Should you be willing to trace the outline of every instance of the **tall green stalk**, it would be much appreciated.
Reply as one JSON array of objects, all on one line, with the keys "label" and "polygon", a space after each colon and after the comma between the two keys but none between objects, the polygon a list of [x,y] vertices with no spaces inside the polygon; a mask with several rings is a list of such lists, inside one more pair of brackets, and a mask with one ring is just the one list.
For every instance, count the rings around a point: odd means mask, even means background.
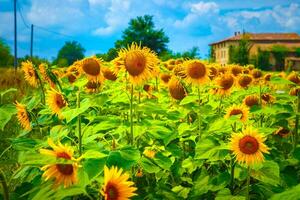
[{"label": "tall green stalk", "polygon": [[234,188],[234,175],[235,163],[235,159],[233,156],[231,159],[231,167],[230,165],[231,169],[231,175],[230,186],[231,194],[233,194]]},{"label": "tall green stalk", "polygon": [[[81,114],[79,114],[78,117],[78,137],[79,153],[80,157],[82,154],[82,138],[81,123]],[[77,97],[77,107],[79,110],[80,106],[80,90],[78,90]]]},{"label": "tall green stalk", "polygon": [[3,194],[4,200],[9,200],[9,190],[3,173],[0,169],[0,181],[2,185],[3,190]]},{"label": "tall green stalk", "polygon": [[42,103],[45,104],[45,95],[44,86],[42,81],[40,77],[38,76],[40,75],[37,75],[39,83],[40,88],[42,93]]},{"label": "tall green stalk", "polygon": [[132,146],[133,144],[134,139],[133,128],[133,83],[131,86],[130,104],[130,142]]},{"label": "tall green stalk", "polygon": [[246,200],[250,200],[250,168],[248,165],[247,174],[247,187]]},{"label": "tall green stalk", "polygon": [[297,103],[296,118],[295,125],[294,140],[294,149],[295,149],[298,143],[298,131],[299,123],[300,107],[300,92],[297,92]]},{"label": "tall green stalk", "polygon": [[198,101],[199,105],[198,103],[199,108],[198,113],[198,126],[199,136],[201,139],[201,115],[200,117],[201,113],[200,109],[201,107],[201,101],[200,96],[201,98],[200,91],[200,86],[197,87],[198,93]]}]

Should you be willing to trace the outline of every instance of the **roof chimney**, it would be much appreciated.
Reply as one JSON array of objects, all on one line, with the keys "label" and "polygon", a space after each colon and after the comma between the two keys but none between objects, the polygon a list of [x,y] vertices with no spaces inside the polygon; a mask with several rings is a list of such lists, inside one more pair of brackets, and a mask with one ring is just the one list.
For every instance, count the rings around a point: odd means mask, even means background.
[{"label": "roof chimney", "polygon": [[237,34],[237,32],[234,32],[234,36],[238,35]]}]

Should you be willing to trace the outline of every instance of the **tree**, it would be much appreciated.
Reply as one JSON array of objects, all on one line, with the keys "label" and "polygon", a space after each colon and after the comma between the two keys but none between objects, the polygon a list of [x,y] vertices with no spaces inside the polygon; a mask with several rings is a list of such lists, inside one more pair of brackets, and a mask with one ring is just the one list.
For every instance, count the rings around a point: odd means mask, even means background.
[{"label": "tree", "polygon": [[0,38],[0,67],[7,67],[13,65],[13,59],[14,59],[10,52],[10,49],[8,45]]},{"label": "tree", "polygon": [[295,53],[297,57],[300,57],[300,48],[299,47],[295,49]]},{"label": "tree", "polygon": [[275,66],[277,70],[283,70],[284,68],[284,63],[285,57],[286,57],[289,50],[287,47],[280,45],[274,45],[273,47],[272,45],[272,49],[271,51],[273,54],[275,58],[276,62]]},{"label": "tree", "polygon": [[229,49],[229,63],[234,63],[236,64],[245,65],[249,64],[249,52],[251,45],[250,47],[249,37],[247,34],[243,34],[243,35],[237,46],[230,46]]},{"label": "tree", "polygon": [[118,50],[115,48],[110,48],[107,53],[99,54],[101,53],[97,54],[96,53],[96,57],[102,58],[103,60],[108,62],[112,60],[118,56]]},{"label": "tree", "polygon": [[257,66],[259,69],[266,70],[270,70],[270,52],[268,51],[262,51],[259,47],[257,57]]},{"label": "tree", "polygon": [[53,64],[58,64],[56,65],[60,66],[67,67],[63,65],[70,65],[75,61],[84,58],[84,54],[85,50],[81,45],[81,44],[75,41],[67,41],[64,45],[59,51],[57,57],[54,62]]},{"label": "tree", "polygon": [[165,51],[160,54],[160,56],[159,56],[162,61],[165,61],[169,59],[175,59],[180,58],[191,59],[200,58],[199,53],[199,48],[197,47],[192,47],[190,50],[182,52],[182,53],[179,52],[175,53],[170,50]]},{"label": "tree", "polygon": [[141,46],[145,46],[156,52],[159,56],[162,52],[167,51],[167,43],[169,42],[169,38],[167,37],[162,29],[156,30],[153,21],[153,16],[148,15],[144,15],[130,20],[128,28],[126,28],[123,32],[122,39],[115,42],[115,48],[118,49],[125,47],[125,48],[133,42],[136,42],[137,44],[141,44]]},{"label": "tree", "polygon": [[45,63],[49,65],[50,65],[50,63],[47,59],[41,58],[37,56],[33,56],[32,59],[29,55],[25,55],[24,57],[18,59],[18,63],[22,63],[24,61],[31,60],[32,63],[37,66],[41,64],[41,63]]}]

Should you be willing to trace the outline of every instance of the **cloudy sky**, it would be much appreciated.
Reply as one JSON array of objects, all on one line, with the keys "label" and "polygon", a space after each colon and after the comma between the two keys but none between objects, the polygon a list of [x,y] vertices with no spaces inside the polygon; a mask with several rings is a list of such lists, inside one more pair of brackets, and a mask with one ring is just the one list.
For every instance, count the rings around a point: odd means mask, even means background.
[{"label": "cloudy sky", "polygon": [[[134,17],[149,14],[154,16],[154,21],[157,28],[163,28],[170,39],[168,47],[174,51],[184,51],[190,49],[194,46],[198,46],[202,57],[206,56],[208,52],[208,44],[232,35],[236,31],[246,30],[248,32],[295,32],[300,33],[300,0],[214,0],[216,1],[178,0],[18,0],[18,12],[17,16],[18,24],[18,47],[19,55],[29,54],[30,36],[30,29],[27,28],[24,22],[28,25],[32,24],[60,34],[53,33],[40,28],[35,28],[34,39],[34,54],[43,57],[51,59],[57,55],[57,52],[64,42],[70,40],[75,40],[81,43],[86,50],[86,56],[105,52],[114,45],[114,41],[120,38],[123,30],[127,27],[129,20]],[[0,38],[2,38],[13,48],[13,0],[0,0]],[[21,17],[21,13],[23,17],[24,23]]]}]

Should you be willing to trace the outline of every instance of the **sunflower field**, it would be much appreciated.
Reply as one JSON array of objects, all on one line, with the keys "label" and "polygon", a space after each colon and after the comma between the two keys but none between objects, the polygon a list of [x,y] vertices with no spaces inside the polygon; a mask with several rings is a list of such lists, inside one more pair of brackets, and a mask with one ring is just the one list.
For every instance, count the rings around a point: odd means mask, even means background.
[{"label": "sunflower field", "polygon": [[133,44],[127,48],[119,50],[117,58],[110,62],[106,62],[96,57],[88,57],[77,61],[67,68],[60,68],[43,64],[36,66],[29,61],[22,63],[19,71],[10,74],[19,74],[19,87],[1,89],[0,96],[0,192],[0,199],[42,200],[61,199],[96,199],[115,200],[138,199],[187,199],[191,200],[206,199],[280,199],[291,200],[300,199],[300,163],[299,126],[300,104],[300,77],[298,72],[264,72],[251,66],[227,65],[223,66],[203,60],[191,59],[181,59],[162,61],[148,48]]}]

